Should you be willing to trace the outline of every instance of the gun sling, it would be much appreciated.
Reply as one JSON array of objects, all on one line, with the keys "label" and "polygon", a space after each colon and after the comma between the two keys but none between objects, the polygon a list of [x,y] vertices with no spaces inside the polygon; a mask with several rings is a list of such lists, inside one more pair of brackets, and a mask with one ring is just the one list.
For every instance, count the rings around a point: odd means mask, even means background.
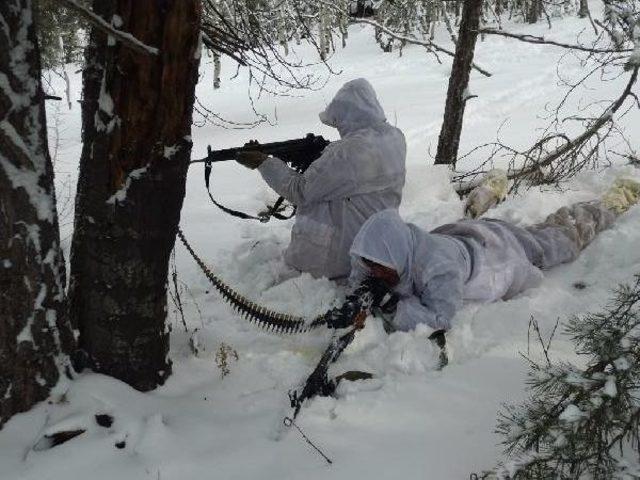
[{"label": "gun sling", "polygon": [[209,145],[207,151],[207,157],[197,160],[193,160],[189,163],[197,163],[204,162],[204,177],[206,189],[210,199],[216,207],[228,214],[241,219],[257,220],[261,222],[267,222],[273,217],[280,220],[286,220],[292,218],[296,212],[296,207],[292,205],[292,212],[288,215],[280,213],[285,199],[281,195],[272,206],[268,206],[266,210],[256,215],[252,215],[242,211],[229,208],[216,201],[210,190],[210,179],[213,162],[233,160],[238,152],[244,149],[249,150],[257,150],[278,157],[299,173],[303,173],[315,160],[321,156],[323,150],[330,142],[319,136],[309,133],[304,138],[264,144],[249,142],[242,147],[213,151]]},{"label": "gun sling", "polygon": [[272,206],[268,206],[267,210],[255,216],[241,211],[232,209],[221,204],[214,199],[210,190],[210,176],[212,168],[212,162],[209,160],[205,160],[204,176],[206,189],[209,197],[213,204],[221,210],[230,215],[242,219],[257,220],[264,223],[269,221],[271,217],[281,220],[286,220],[292,218],[296,212],[296,207],[294,206],[291,215],[284,215],[278,212],[284,201],[284,197],[280,196]]}]

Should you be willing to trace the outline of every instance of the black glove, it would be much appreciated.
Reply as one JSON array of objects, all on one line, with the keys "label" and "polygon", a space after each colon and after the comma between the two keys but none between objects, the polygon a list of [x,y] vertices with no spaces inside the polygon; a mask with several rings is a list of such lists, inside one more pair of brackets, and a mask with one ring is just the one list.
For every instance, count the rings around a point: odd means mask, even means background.
[{"label": "black glove", "polygon": [[440,350],[439,355],[439,365],[438,369],[441,369],[448,364],[448,356],[446,346],[446,340],[445,335],[446,331],[441,329],[435,331],[428,337],[430,341],[434,342],[438,346]]},{"label": "black glove", "polygon": [[268,156],[268,155],[256,150],[249,150],[245,151],[239,151],[236,155],[236,161],[247,168],[252,169],[259,167]]},{"label": "black glove", "polygon": [[370,276],[364,281],[350,294],[346,298],[342,306],[330,310],[326,315],[326,323],[329,328],[345,328],[352,325],[357,314],[364,310],[372,310],[379,309],[384,313],[392,313],[395,309],[399,299],[398,295],[390,290],[383,282]]},{"label": "black glove", "polygon": [[354,292],[345,298],[345,302],[339,307],[334,308],[325,314],[326,323],[329,328],[339,329],[348,327],[353,324],[356,316],[363,308],[363,303],[361,297]]},{"label": "black glove", "polygon": [[389,314],[395,312],[399,299],[399,295],[391,290],[384,282],[373,277],[368,277],[357,290],[363,289],[365,293],[368,292],[371,296],[370,300],[372,309],[379,309],[382,313]]}]

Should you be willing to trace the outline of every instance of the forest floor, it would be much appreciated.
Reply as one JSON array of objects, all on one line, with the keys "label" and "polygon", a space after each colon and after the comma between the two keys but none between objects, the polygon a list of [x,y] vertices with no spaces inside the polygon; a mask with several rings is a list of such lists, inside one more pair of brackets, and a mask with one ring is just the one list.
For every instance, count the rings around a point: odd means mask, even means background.
[{"label": "forest floor", "polygon": [[[375,373],[374,379],[341,386],[336,398],[318,398],[305,405],[297,423],[334,462],[330,466],[293,430],[281,426],[288,409],[287,391],[301,384],[330,338],[328,331],[293,337],[270,335],[237,317],[212,289],[182,246],[176,245],[176,265],[186,323],[170,301],[172,375],[163,387],[143,394],[112,378],[87,372],[61,386],[52,400],[12,419],[0,433],[0,479],[152,479],[156,480],[219,479],[464,479],[504,459],[494,427],[501,405],[524,399],[527,364],[521,352],[540,360],[543,351],[527,330],[533,316],[545,337],[572,315],[600,310],[611,298],[612,289],[640,272],[640,207],[633,208],[593,242],[574,263],[549,271],[541,284],[510,300],[486,305],[468,304],[456,317],[448,339],[451,363],[442,371],[435,370],[436,354],[420,327],[415,332],[386,335],[379,321],[371,319],[332,371],[360,369]],[[310,131],[336,140],[337,132],[319,123],[317,115],[345,81],[364,76],[374,85],[389,121],[403,130],[408,142],[407,180],[400,214],[426,230],[462,217],[463,205],[451,187],[447,168],[432,166],[443,111],[451,61],[445,57],[440,64],[420,47],[406,47],[403,53],[383,53],[373,41],[370,27],[351,27],[347,48],[338,50],[329,62],[333,71],[323,89],[276,97],[248,86],[247,73],[224,61],[221,89],[212,90],[212,60],[205,55],[197,95],[200,103],[233,122],[251,122],[255,117],[247,91],[252,91],[254,107],[270,119],[252,129],[228,129],[209,123],[193,128],[193,158],[205,157],[208,143],[217,149],[241,145],[253,138],[263,142],[298,138]],[[311,316],[326,310],[345,292],[331,281],[303,275],[283,281],[282,253],[288,242],[292,221],[262,223],[237,220],[212,207],[204,189],[201,163],[191,167],[181,225],[196,250],[219,275],[255,301],[282,311]],[[581,57],[551,46],[538,46],[492,36],[478,43],[476,62],[494,74],[490,79],[473,72],[470,89],[476,96],[467,105],[461,151],[495,140],[498,130],[503,141],[519,147],[532,144],[547,122],[545,109],[561,100],[566,88],[558,79],[576,79],[584,72]],[[536,222],[563,205],[599,197],[619,174],[640,178],[640,170],[622,163],[581,173],[562,189],[535,188],[511,197],[489,214],[521,225]],[[74,101],[70,112],[65,105],[48,103],[51,149],[55,154],[59,207],[67,257],[72,225],[73,193],[81,147],[79,105]],[[255,173],[231,163],[215,166],[212,178],[213,195],[229,206],[255,213],[276,197]],[[509,25],[510,29],[570,42],[593,34],[589,22],[575,18],[553,19],[553,25]],[[604,82],[596,79],[570,99],[563,111],[571,112],[595,100],[617,98],[627,78]],[[40,450],[32,448],[44,434],[68,427],[86,428],[87,432],[55,448]],[[583,362],[560,331],[551,343],[551,359]],[[636,108],[620,121],[637,151],[640,147],[640,114]],[[98,427],[93,416],[107,412],[116,419],[110,428]],[[467,170],[482,161],[486,152],[477,152],[458,167]],[[78,74],[72,75],[72,94],[79,98],[82,82]],[[327,69],[320,64],[308,70],[327,77]],[[221,351],[226,351],[227,376],[220,367]],[[450,46],[445,31],[436,40]]]}]

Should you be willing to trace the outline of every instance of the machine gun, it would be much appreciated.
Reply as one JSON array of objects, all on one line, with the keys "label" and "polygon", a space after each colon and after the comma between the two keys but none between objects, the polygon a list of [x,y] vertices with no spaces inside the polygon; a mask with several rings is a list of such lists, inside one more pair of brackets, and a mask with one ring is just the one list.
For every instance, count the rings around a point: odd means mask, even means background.
[{"label": "machine gun", "polygon": [[[279,334],[300,334],[323,327],[335,329],[350,328],[347,332],[334,339],[322,355],[316,367],[300,389],[288,392],[293,414],[285,419],[286,426],[292,425],[305,401],[319,395],[323,396],[331,395],[342,378],[350,379],[349,376],[339,376],[334,379],[328,379],[328,368],[334,363],[353,340],[357,331],[363,326],[358,319],[377,312],[384,314],[394,311],[399,300],[398,295],[393,292],[382,282],[373,278],[368,278],[347,296],[342,305],[310,319],[274,311],[266,307],[256,304],[228,285],[206,265],[195,252],[182,231],[178,229],[178,237],[212,285],[238,314],[268,332]],[[439,368],[446,366],[448,362],[444,329],[432,333],[428,338],[440,348],[440,361]]]},{"label": "machine gun", "polygon": [[305,401],[318,395],[325,396],[331,395],[335,390],[338,384],[343,378],[353,379],[355,373],[359,379],[371,378],[370,374],[363,372],[350,372],[329,380],[328,373],[329,366],[336,361],[353,340],[356,332],[365,325],[359,322],[376,310],[387,312],[395,309],[399,299],[398,295],[394,293],[380,280],[370,277],[361,283],[345,300],[341,306],[328,311],[323,317],[326,325],[331,328],[343,328],[350,327],[349,331],[334,339],[325,351],[317,365],[300,390],[294,390],[289,392],[290,403],[293,410],[292,417],[285,417],[285,426],[293,423]]},{"label": "machine gun", "polygon": [[304,138],[262,144],[255,142],[248,142],[244,146],[219,150],[212,150],[211,146],[207,146],[207,157],[189,163],[204,163],[204,176],[206,189],[212,202],[219,208],[229,214],[238,218],[258,220],[262,222],[268,222],[272,216],[278,219],[289,219],[295,214],[295,206],[289,216],[282,214],[284,198],[280,196],[275,203],[264,211],[255,216],[223,206],[213,198],[210,189],[210,177],[213,163],[225,161],[234,160],[239,152],[246,151],[258,151],[276,157],[288,164],[291,168],[302,174],[321,155],[324,149],[330,142],[309,132]]}]

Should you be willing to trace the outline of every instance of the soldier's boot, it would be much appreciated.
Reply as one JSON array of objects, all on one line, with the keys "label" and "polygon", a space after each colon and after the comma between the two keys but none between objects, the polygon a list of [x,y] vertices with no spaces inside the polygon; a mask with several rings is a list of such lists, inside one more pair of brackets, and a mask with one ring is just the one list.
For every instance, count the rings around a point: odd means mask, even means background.
[{"label": "soldier's boot", "polygon": [[478,186],[473,189],[467,198],[465,209],[465,216],[472,218],[477,218],[496,205],[505,199],[508,191],[508,179],[505,171],[498,169],[493,169],[486,173]]},{"label": "soldier's boot", "polygon": [[602,196],[602,202],[605,207],[619,215],[627,211],[632,206],[636,204],[640,199],[640,182],[627,178],[618,178],[607,192]]}]

